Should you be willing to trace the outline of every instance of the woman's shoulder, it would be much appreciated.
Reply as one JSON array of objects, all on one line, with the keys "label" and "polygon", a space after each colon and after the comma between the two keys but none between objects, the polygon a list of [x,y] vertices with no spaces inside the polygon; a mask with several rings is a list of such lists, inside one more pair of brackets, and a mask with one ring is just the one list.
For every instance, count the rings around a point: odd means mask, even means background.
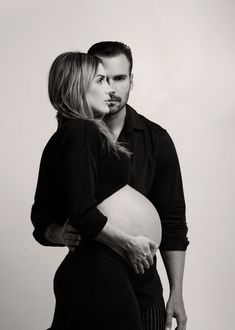
[{"label": "woman's shoulder", "polygon": [[93,151],[100,147],[101,141],[101,135],[99,130],[97,126],[94,121],[83,119],[71,119],[64,121],[57,131],[59,139],[68,151],[79,149],[90,149]]},{"label": "woman's shoulder", "polygon": [[61,125],[60,126],[61,129],[67,131],[73,131],[77,132],[77,129],[84,130],[82,129],[91,128],[91,129],[93,128],[95,129],[96,127],[95,122],[92,120],[85,119],[79,118],[75,118],[77,119],[64,119]]}]

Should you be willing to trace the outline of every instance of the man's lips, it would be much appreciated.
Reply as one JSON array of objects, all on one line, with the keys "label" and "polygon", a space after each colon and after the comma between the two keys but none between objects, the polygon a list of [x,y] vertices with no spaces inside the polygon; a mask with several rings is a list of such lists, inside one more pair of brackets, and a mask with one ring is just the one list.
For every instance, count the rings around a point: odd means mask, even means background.
[{"label": "man's lips", "polygon": [[106,102],[110,103],[115,102],[120,102],[120,99],[108,99],[110,100],[106,100]]}]

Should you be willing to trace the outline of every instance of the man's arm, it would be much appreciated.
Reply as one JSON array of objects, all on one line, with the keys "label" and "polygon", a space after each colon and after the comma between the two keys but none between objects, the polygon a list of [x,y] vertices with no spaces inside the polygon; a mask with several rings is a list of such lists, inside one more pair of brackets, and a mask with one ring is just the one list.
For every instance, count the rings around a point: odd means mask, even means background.
[{"label": "man's arm", "polygon": [[160,215],[162,226],[162,241],[160,246],[160,250],[169,280],[170,294],[166,307],[167,315],[167,320],[165,329],[171,329],[172,319],[174,316],[177,321],[177,330],[186,330],[186,315],[182,295],[182,287],[185,257],[185,253],[188,244],[187,231],[188,230],[185,217],[185,205],[181,173],[177,154],[173,143],[168,133],[166,131],[158,137],[158,147],[157,168],[155,180],[149,195],[150,199],[156,207]]},{"label": "man's arm", "polygon": [[177,324],[177,330],[185,330],[186,326],[187,318],[184,306],[183,297],[183,278],[185,259],[185,251],[161,251],[161,255],[165,266],[168,277],[170,289],[170,293],[168,301],[166,307],[166,321],[165,328],[166,330],[171,329],[172,325],[172,318],[176,318]]}]

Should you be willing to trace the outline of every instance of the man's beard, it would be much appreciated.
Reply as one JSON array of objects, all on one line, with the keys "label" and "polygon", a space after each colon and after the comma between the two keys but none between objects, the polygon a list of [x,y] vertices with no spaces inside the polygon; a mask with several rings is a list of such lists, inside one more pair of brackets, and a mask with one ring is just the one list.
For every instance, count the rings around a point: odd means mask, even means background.
[{"label": "man's beard", "polygon": [[126,104],[115,104],[117,103],[113,104],[111,103],[109,106],[109,110],[110,110],[108,114],[105,115],[108,117],[114,115],[118,113],[124,108]]},{"label": "man's beard", "polygon": [[109,110],[110,110],[109,114],[106,115],[111,115],[111,116],[116,114],[122,110],[125,106],[127,104],[123,104],[122,102],[122,98],[114,95],[110,95],[111,101],[110,99]]}]

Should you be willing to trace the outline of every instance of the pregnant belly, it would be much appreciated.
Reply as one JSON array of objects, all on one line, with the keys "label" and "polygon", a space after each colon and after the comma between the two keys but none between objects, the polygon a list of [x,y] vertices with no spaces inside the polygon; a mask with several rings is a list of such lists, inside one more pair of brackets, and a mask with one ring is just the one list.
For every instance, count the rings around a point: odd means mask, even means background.
[{"label": "pregnant belly", "polygon": [[105,215],[108,217],[108,221],[115,226],[121,230],[131,235],[136,236],[145,236],[151,239],[159,246],[161,241],[161,224],[159,216],[155,208],[151,202],[143,195],[128,185],[127,185],[122,188],[110,196],[98,205],[98,209]]}]

